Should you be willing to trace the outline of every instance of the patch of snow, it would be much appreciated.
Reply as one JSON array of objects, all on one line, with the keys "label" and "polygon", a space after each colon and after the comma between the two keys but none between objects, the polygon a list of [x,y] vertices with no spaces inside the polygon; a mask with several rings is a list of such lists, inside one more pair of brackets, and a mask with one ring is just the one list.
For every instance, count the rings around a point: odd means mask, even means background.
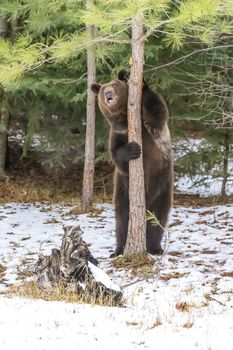
[{"label": "patch of snow", "polygon": [[9,131],[8,141],[10,142],[15,141],[20,143],[18,144],[22,144],[23,140],[25,136],[25,132],[24,131],[20,129],[16,129],[10,128]]},{"label": "patch of snow", "polygon": [[[200,196],[201,197],[205,197],[217,195],[221,194],[222,178],[220,177],[206,176],[205,177],[204,182],[203,180],[203,176],[199,175],[192,176],[192,179],[190,176],[186,175],[178,178],[175,184],[176,187],[176,191],[183,194],[196,194]],[[233,189],[232,182],[233,178],[229,179],[226,185],[226,194],[229,195],[233,194]]]},{"label": "patch of snow", "polygon": [[177,140],[174,140],[173,144],[173,148],[174,158],[175,161],[183,157],[192,151],[192,152],[197,153],[200,149],[200,147],[202,147],[204,139],[186,138],[181,138]]},{"label": "patch of snow", "polygon": [[90,262],[88,260],[88,266],[93,276],[96,281],[102,283],[106,288],[119,292],[121,291],[120,287],[116,284],[112,282],[108,275],[101,269]]},{"label": "patch of snow", "polygon": [[9,284],[18,282],[18,278],[23,272],[33,271],[39,253],[50,254],[52,248],[60,246],[63,233],[62,226],[79,225],[84,232],[83,238],[89,244],[93,256],[99,260],[100,266],[108,275],[114,284],[121,286],[124,294],[125,308],[115,308],[33,300],[0,296],[0,350],[8,350],[16,346],[20,349],[61,349],[65,347],[103,349],[153,349],[157,346],[167,350],[173,349],[186,350],[233,350],[232,341],[233,297],[233,205],[226,205],[203,208],[192,208],[180,207],[174,208],[171,212],[167,234],[163,241],[167,252],[161,257],[154,257],[154,265],[141,281],[136,275],[136,271],[114,268],[109,257],[115,247],[114,220],[113,205],[100,205],[101,214],[84,214],[77,216],[70,214],[71,207],[62,205],[8,203],[0,206],[0,264],[6,268],[6,274],[0,279],[0,287],[3,293]]},{"label": "patch of snow", "polygon": [[[196,174],[185,174],[183,175],[177,174],[177,178],[175,182],[175,187],[177,192],[181,193],[199,195],[202,197],[206,197],[221,194],[221,190],[223,178],[221,175],[221,171],[219,171],[219,164],[215,165],[211,169],[208,173],[204,166],[200,162],[199,168],[195,170]],[[204,139],[186,138],[188,139],[181,139],[173,141],[173,146],[174,158],[175,162],[191,153],[196,153],[206,151],[206,152],[210,149],[210,144]],[[228,176],[226,188],[226,194],[229,195],[233,194],[233,159],[229,155],[228,166]],[[196,168],[197,166],[194,162],[193,166]],[[219,145],[220,150],[223,146]]]}]

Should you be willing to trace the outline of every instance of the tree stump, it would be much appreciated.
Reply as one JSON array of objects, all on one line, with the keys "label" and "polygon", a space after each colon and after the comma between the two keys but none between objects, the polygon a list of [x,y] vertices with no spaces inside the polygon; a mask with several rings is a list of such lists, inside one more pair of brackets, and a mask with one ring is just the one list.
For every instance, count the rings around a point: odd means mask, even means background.
[{"label": "tree stump", "polygon": [[97,267],[98,261],[92,255],[86,243],[82,238],[83,233],[80,228],[80,226],[76,226],[72,227],[65,227],[60,250],[53,248],[49,256],[40,255],[36,266],[37,278],[37,284],[39,288],[48,293],[52,293],[55,286],[60,284],[69,291],[77,293],[81,296],[85,293],[85,300],[97,301],[101,300],[101,302],[112,299],[113,303],[119,303],[122,298],[122,293],[119,287],[113,283],[104,271]]}]

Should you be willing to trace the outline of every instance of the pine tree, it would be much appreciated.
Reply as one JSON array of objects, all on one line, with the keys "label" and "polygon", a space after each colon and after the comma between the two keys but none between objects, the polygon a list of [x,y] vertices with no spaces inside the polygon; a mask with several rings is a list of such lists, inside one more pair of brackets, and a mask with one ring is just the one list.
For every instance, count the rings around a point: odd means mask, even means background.
[{"label": "pine tree", "polygon": [[[86,115],[86,129],[85,152],[84,168],[83,181],[82,202],[82,206],[85,211],[92,205],[93,195],[94,182],[95,158],[95,95],[91,92],[90,87],[95,81],[96,72],[94,51],[92,47],[87,47],[87,92]],[[94,37],[95,28],[91,25],[87,25],[87,33],[90,37]],[[87,0],[86,6],[88,10],[93,3],[91,0]]]},{"label": "pine tree", "polygon": [[[86,70],[86,52],[80,54],[76,62],[56,59],[51,65],[34,60],[39,51],[39,46],[50,40],[48,36],[58,37],[61,30],[66,33],[71,33],[78,29],[78,24],[73,21],[67,22],[68,12],[61,13],[61,2],[53,1],[49,3],[42,0],[36,0],[33,4],[29,1],[17,2],[17,6],[11,6],[11,1],[6,0],[0,3],[0,7],[11,23],[15,24],[15,18],[20,18],[20,25],[16,40],[12,44],[9,39],[1,41],[0,60],[0,71],[2,91],[10,100],[9,106],[13,117],[19,119],[23,118],[27,123],[26,135],[23,146],[25,155],[31,140],[38,128],[43,132],[49,147],[55,149],[49,162],[63,165],[63,155],[67,150],[69,145],[73,145],[70,130],[78,129],[81,134],[78,138],[77,148],[82,147],[85,116],[86,84],[85,74]],[[35,64],[38,69],[29,69],[18,79],[23,70]],[[47,150],[46,145],[42,143],[43,150]],[[39,42],[38,47],[32,43]],[[48,22],[45,20],[49,14]],[[41,58],[45,58],[42,53]],[[60,16],[58,21],[58,13]]]},{"label": "pine tree", "polygon": [[8,133],[9,119],[9,114],[7,109],[3,104],[3,100],[0,114],[0,178],[3,176],[5,169],[6,158],[7,146]]},{"label": "pine tree", "polygon": [[[9,115],[4,96],[4,91],[0,90],[1,99],[0,110],[0,179],[4,173],[5,169],[6,156],[7,146],[8,133],[9,121]],[[3,15],[2,17],[0,14],[0,37],[6,37],[7,33],[7,22]]]},{"label": "pine tree", "polygon": [[[225,36],[231,37],[232,29],[232,0],[217,0],[213,1],[199,0],[180,1],[175,3],[169,0],[127,0],[123,2],[116,0],[97,1],[86,12],[83,8],[83,2],[71,0],[53,0],[17,1],[13,7],[11,0],[2,0],[0,6],[0,13],[6,14],[11,21],[19,16],[25,29],[13,44],[8,47],[3,39],[0,43],[0,84],[4,89],[9,88],[16,80],[15,89],[19,93],[23,83],[27,94],[34,89],[29,83],[26,89],[26,78],[38,77],[36,86],[43,92],[40,97],[42,106],[42,97],[47,96],[46,105],[48,112],[42,121],[54,112],[49,102],[55,98],[57,105],[56,112],[68,105],[71,100],[79,104],[78,114],[82,115],[85,102],[85,94],[78,92],[75,96],[66,92],[62,94],[62,89],[56,94],[56,86],[50,83],[51,76],[45,85],[41,84],[41,77],[45,80],[53,69],[57,77],[57,83],[66,77],[62,75],[62,69],[66,72],[66,68],[71,66],[72,61],[83,66],[84,71],[79,67],[78,71],[81,77],[86,68],[82,62],[88,47],[93,46],[96,54],[97,70],[107,72],[116,68],[122,63],[126,69],[130,50],[126,47],[130,42],[130,35],[131,21],[139,11],[144,17],[144,31],[143,40],[146,40],[145,51],[145,73],[150,76],[153,83],[162,90],[172,90],[168,94],[173,110],[182,118],[193,122],[193,116],[203,128],[202,119],[203,111],[210,114],[221,116],[225,126],[232,125],[231,88],[232,82],[229,78],[227,84],[219,84],[219,80],[224,81],[226,76],[231,77],[231,61],[220,71],[206,68],[211,61],[210,52],[216,59],[217,53],[221,58],[223,50],[229,50],[229,56],[233,57],[230,50],[231,43],[224,43],[225,49],[218,46],[219,39]],[[86,34],[85,25],[94,25],[98,27],[98,35],[93,38]],[[217,88],[224,89],[229,89],[224,103],[219,104],[220,92]],[[197,71],[197,58],[202,51],[204,57],[210,56],[206,62],[199,62]],[[193,86],[198,87],[201,83],[201,91],[197,91],[191,95]],[[118,50],[125,53],[123,58],[113,54]],[[212,125],[215,131],[220,126],[220,122]],[[199,80],[204,70],[205,80]],[[23,17],[27,15],[27,22],[23,23]],[[210,90],[205,88],[208,81]],[[227,74],[222,74],[223,70],[227,70]],[[187,97],[188,89],[191,94]],[[217,65],[222,64],[220,59]],[[78,74],[73,65],[74,72]],[[209,99],[211,90],[213,94]],[[186,115],[182,114],[183,109]]]},{"label": "pine tree", "polygon": [[[131,41],[132,49],[132,63],[129,82],[128,103],[128,141],[131,142],[133,141],[137,143],[142,147],[142,138],[141,111],[142,89],[144,58],[144,46],[143,31],[144,23],[143,14],[138,13],[132,20],[132,37]],[[144,179],[143,158],[143,154],[141,157],[135,160],[131,160],[129,163],[129,225],[126,245],[124,253],[125,255],[129,255],[137,253],[142,253],[146,251],[146,214],[145,191]]]}]

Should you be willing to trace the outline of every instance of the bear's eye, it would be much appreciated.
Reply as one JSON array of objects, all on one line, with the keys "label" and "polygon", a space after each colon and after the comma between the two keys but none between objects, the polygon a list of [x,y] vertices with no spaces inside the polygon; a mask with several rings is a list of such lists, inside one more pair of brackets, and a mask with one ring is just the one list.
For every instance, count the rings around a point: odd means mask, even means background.
[{"label": "bear's eye", "polygon": [[115,87],[118,85],[114,84],[111,86],[115,88]]}]

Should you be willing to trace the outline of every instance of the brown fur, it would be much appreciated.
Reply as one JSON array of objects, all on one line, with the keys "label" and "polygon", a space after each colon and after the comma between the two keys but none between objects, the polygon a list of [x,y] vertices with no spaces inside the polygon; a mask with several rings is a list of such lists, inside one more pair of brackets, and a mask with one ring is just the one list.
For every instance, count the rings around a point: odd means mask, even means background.
[{"label": "brown fur", "polygon": [[[164,101],[161,96],[151,90],[144,81],[142,96],[142,132],[143,156],[145,183],[146,205],[147,210],[154,212],[161,225],[165,228],[167,223],[168,214],[172,204],[173,178],[173,172],[172,149],[170,135],[167,123],[168,119],[168,110]],[[128,88],[127,82],[128,76],[126,72],[122,71],[118,74],[119,79],[103,85],[95,84],[92,85],[92,91],[98,94],[98,101],[100,110],[110,124],[109,145],[109,149],[112,161],[115,165],[114,188],[114,197],[116,221],[116,230],[117,246],[114,255],[122,254],[126,243],[128,227],[129,206],[128,189],[128,164],[129,160],[139,158],[141,151],[139,145],[133,142],[128,143],[127,124],[127,110]],[[153,227],[149,222],[147,225],[147,251],[152,254],[161,254],[163,251],[161,245],[163,231],[159,226]]]}]

